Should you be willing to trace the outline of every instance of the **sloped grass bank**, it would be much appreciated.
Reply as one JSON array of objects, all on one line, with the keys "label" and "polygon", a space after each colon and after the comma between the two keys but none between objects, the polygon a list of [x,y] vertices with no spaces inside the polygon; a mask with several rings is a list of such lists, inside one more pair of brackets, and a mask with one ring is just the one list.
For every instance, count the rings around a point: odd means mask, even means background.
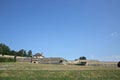
[{"label": "sloped grass bank", "polygon": [[58,65],[44,64],[40,64],[24,63],[20,63],[9,62],[5,63],[0,63],[0,80],[120,80],[120,68],[116,67],[93,67],[83,66],[67,65]]},{"label": "sloped grass bank", "polygon": [[119,80],[120,78],[120,70],[0,70],[0,80]]},{"label": "sloped grass bank", "polygon": [[25,62],[7,62],[3,63],[0,63],[0,70],[120,70],[120,68],[116,67],[100,67],[94,66],[96,67],[92,66],[83,66],[69,65],[60,65],[46,64],[37,64]]}]

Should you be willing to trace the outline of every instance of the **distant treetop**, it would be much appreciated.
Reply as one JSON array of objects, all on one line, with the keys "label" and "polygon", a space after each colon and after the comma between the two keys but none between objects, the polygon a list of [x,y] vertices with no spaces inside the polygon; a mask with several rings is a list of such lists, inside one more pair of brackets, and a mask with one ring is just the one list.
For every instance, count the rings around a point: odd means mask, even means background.
[{"label": "distant treetop", "polygon": [[86,58],[87,57],[83,56],[78,59],[80,60],[86,60]]}]

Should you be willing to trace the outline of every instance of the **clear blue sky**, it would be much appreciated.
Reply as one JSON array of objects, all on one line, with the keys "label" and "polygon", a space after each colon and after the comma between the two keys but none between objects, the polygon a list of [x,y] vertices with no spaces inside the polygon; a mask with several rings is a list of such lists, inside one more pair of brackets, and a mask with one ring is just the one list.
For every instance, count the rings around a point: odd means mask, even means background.
[{"label": "clear blue sky", "polygon": [[32,50],[33,54],[39,52],[43,52],[44,56],[49,57],[62,57],[68,60],[73,60],[80,57],[81,56],[85,56],[89,59],[110,60],[108,61],[116,60],[120,60],[120,0],[0,0],[0,41],[1,43],[5,43],[7,45],[12,49],[17,51],[23,48],[24,49],[28,51],[28,50]]}]

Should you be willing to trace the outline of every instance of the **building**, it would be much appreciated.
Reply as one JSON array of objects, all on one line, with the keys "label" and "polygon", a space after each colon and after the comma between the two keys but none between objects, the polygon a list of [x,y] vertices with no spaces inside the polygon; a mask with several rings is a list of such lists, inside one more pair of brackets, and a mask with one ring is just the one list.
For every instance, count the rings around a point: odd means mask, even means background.
[{"label": "building", "polygon": [[76,60],[74,61],[68,61],[69,66],[70,65],[74,65],[85,66],[93,66],[96,67],[94,66],[99,67],[118,67],[117,63],[118,65],[118,62],[109,62],[96,60]]},{"label": "building", "polygon": [[33,55],[33,58],[43,58],[45,57],[41,54],[43,53],[35,53],[37,54]]},{"label": "building", "polygon": [[66,60],[62,58],[58,58],[56,57],[54,58],[32,58],[32,63],[36,63],[45,64],[61,64]]}]

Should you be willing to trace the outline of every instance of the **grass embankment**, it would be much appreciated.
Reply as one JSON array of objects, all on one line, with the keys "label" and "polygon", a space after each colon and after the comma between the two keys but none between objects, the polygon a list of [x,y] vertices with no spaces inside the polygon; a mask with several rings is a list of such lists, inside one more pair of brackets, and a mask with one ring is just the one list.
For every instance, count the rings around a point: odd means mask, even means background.
[{"label": "grass embankment", "polygon": [[82,67],[78,66],[64,65],[53,65],[39,64],[23,63],[0,63],[0,80],[119,80],[120,78],[120,69],[118,68],[110,68],[94,67]]},{"label": "grass embankment", "polygon": [[17,63],[12,62],[8,62],[6,63],[0,63],[0,70],[114,70],[118,69],[116,70],[120,69],[116,67],[99,67],[95,66],[97,67],[83,66],[69,65],[57,65],[53,64],[55,65],[49,64],[41,64],[31,63],[23,62],[25,63],[19,62],[15,62]]}]

